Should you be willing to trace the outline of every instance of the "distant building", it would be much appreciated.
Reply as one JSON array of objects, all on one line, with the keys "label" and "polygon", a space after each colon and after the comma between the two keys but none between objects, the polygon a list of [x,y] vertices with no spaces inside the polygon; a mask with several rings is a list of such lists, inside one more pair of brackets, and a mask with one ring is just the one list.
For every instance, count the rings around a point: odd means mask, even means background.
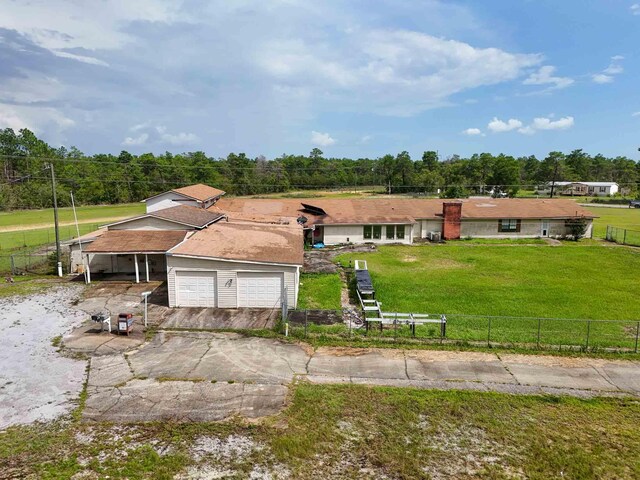
[{"label": "distant building", "polygon": [[[578,181],[572,182],[564,181],[555,182],[555,191],[558,195],[571,196],[611,196],[619,192],[619,185],[614,182],[584,182]],[[549,183],[538,189],[539,192],[544,193],[550,193],[552,184]]]}]

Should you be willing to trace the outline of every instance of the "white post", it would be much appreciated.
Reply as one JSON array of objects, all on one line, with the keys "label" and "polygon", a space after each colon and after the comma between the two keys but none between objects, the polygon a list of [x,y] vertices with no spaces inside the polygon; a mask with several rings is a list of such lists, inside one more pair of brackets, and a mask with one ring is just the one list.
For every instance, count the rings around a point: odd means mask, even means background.
[{"label": "white post", "polygon": [[137,254],[134,254],[134,258],[135,272],[136,283],[139,283],[139,268],[137,258]]},{"label": "white post", "polygon": [[[145,254],[145,260],[146,278],[146,282],[149,283],[149,271],[148,256],[149,255]],[[146,306],[146,303],[145,304]]]},{"label": "white post", "polygon": [[144,309],[144,326],[147,327],[148,309],[148,295],[145,295],[144,298],[145,302]]},{"label": "white post", "polygon": [[90,259],[88,254],[83,258],[86,258],[86,273],[85,280],[87,284],[90,284],[91,282],[91,276],[89,264],[90,264]]}]

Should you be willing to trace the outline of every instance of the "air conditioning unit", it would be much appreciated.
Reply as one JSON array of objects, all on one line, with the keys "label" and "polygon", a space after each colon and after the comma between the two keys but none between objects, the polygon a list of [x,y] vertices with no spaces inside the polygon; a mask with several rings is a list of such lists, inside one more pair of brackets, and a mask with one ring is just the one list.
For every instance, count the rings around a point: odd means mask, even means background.
[{"label": "air conditioning unit", "polygon": [[428,237],[431,242],[440,242],[441,240],[441,232],[437,232],[433,231],[428,233]]}]

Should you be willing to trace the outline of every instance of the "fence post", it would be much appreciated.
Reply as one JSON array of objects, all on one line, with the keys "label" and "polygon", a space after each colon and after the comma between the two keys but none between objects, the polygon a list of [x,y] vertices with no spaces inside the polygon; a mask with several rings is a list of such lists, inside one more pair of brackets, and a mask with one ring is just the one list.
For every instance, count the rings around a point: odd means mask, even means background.
[{"label": "fence post", "polygon": [[637,324],[636,336],[635,341],[635,350],[634,348],[635,353],[638,353],[638,342],[640,335],[640,321],[638,321]]},{"label": "fence post", "polygon": [[541,326],[541,318],[539,318],[538,321],[537,338],[537,348],[540,348],[540,344]]},{"label": "fence post", "polygon": [[487,343],[488,347],[490,347],[491,329],[491,317],[489,317],[488,320],[488,330]]},{"label": "fence post", "polygon": [[308,309],[305,309],[305,322],[304,337],[307,338],[308,332]]},{"label": "fence post", "polygon": [[624,229],[623,241],[623,245],[625,245],[626,244],[627,230],[628,229]]},{"label": "fence post", "polygon": [[585,349],[588,350],[589,346],[590,330],[590,328],[591,320],[588,320],[587,323],[587,330],[586,341],[586,345]]},{"label": "fence post", "polygon": [[[349,329],[348,336],[349,334],[349,339],[351,339],[352,332],[353,314],[350,314],[349,319]],[[344,310],[342,311],[343,315],[345,314]]]},{"label": "fence post", "polygon": [[10,256],[11,272],[12,276],[14,276],[16,275],[15,268],[15,263],[14,256],[12,255]]},{"label": "fence post", "polygon": [[394,326],[394,342],[397,342],[397,311],[395,315]]}]

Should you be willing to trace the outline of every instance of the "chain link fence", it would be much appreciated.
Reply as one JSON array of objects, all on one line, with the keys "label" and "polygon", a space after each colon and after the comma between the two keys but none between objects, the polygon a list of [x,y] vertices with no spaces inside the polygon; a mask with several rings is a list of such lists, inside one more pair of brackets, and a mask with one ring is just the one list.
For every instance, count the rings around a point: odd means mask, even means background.
[{"label": "chain link fence", "polygon": [[620,244],[625,245],[640,246],[640,231],[635,230],[631,230],[619,227],[608,225],[606,232],[606,240]]},{"label": "chain link fence", "polygon": [[602,320],[470,315],[452,314],[428,314],[433,320],[446,319],[446,326],[436,323],[418,324],[413,327],[409,321],[399,320],[386,324],[371,322],[368,329],[362,313],[354,310],[291,310],[288,319],[288,331],[290,336],[302,339],[313,339],[328,343],[351,343],[355,346],[367,341],[397,343],[468,345],[482,347],[515,347],[554,350],[638,352],[640,336],[640,320]]}]

